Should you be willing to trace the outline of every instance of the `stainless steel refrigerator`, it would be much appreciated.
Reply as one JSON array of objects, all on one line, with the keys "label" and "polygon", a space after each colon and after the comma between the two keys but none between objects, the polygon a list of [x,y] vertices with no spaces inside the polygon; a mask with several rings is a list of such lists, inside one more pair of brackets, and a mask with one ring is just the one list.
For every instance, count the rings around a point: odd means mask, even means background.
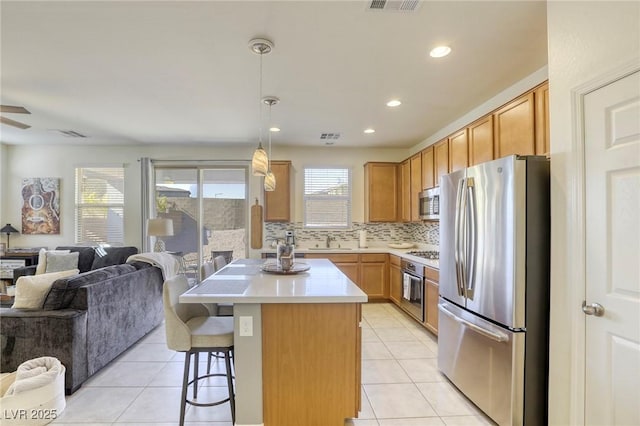
[{"label": "stainless steel refrigerator", "polygon": [[440,259],[438,367],[462,392],[499,425],[547,425],[549,290],[550,240],[549,161],[542,156],[510,156],[478,165],[443,176],[440,182]]}]

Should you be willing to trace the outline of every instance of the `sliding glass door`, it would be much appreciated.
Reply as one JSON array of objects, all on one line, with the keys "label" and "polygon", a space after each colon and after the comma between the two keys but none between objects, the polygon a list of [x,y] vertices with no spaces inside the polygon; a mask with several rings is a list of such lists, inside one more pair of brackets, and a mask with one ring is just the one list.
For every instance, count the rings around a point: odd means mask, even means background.
[{"label": "sliding glass door", "polygon": [[244,166],[206,164],[185,162],[154,162],[153,167],[155,184],[153,198],[156,202],[150,217],[169,219],[173,229],[172,235],[158,236],[164,243],[167,251],[182,255],[188,276],[199,278],[200,265],[218,255],[224,255],[228,260],[247,257],[247,221],[248,213],[247,193],[248,168]]}]

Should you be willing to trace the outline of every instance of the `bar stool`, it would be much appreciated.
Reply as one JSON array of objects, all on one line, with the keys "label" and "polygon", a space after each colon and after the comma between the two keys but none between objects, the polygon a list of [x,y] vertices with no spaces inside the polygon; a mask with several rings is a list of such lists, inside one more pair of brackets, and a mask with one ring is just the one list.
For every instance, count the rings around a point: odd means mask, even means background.
[{"label": "bar stool", "polygon": [[[163,288],[163,301],[165,317],[167,348],[185,353],[185,359],[180,412],[180,426],[184,425],[186,404],[202,407],[219,405],[229,401],[232,415],[232,422],[235,423],[235,402],[232,371],[231,366],[231,354],[233,350],[233,317],[224,317],[210,316],[208,311],[203,305],[195,303],[180,303],[178,299],[180,295],[189,289],[188,281],[184,276],[178,275],[165,281]],[[228,398],[208,403],[196,403],[198,380],[214,376],[227,376]],[[226,369],[226,374],[218,373],[199,376],[198,369],[198,356],[201,352],[205,353],[218,352],[224,354]],[[194,355],[194,378],[189,380],[191,355]],[[187,388],[193,383],[193,400],[187,399]]]},{"label": "bar stool", "polygon": [[[213,315],[221,316],[226,317],[233,317],[233,304],[227,303],[220,303],[215,305],[215,314],[212,310],[211,304],[207,304],[205,305]],[[208,270],[214,269],[212,273],[217,271],[227,265],[226,259],[223,255],[219,255],[213,258],[212,262],[206,262],[212,266],[207,266]],[[207,361],[207,374],[211,373],[210,372],[211,364],[213,358],[222,358],[222,355],[218,354],[209,353]]]}]

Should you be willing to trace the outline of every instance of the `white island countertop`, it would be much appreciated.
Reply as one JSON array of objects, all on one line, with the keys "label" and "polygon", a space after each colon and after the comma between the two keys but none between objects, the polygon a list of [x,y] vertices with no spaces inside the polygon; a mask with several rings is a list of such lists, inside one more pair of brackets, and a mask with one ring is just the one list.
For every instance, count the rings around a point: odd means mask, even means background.
[{"label": "white island countertop", "polygon": [[308,271],[295,274],[275,274],[260,271],[264,261],[273,263],[276,259],[237,259],[218,271],[180,296],[180,303],[215,303],[219,302],[239,304],[290,303],[367,303],[367,295],[330,261],[326,259],[302,259],[296,263],[306,263],[310,267]]}]

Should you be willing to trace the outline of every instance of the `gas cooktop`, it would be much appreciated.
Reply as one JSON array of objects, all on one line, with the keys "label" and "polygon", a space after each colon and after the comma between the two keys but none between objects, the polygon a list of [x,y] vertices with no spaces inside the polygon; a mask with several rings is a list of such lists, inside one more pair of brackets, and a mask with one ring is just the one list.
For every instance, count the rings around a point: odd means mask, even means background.
[{"label": "gas cooktop", "polygon": [[407,254],[428,259],[437,260],[439,259],[439,252],[437,251],[409,251]]}]

